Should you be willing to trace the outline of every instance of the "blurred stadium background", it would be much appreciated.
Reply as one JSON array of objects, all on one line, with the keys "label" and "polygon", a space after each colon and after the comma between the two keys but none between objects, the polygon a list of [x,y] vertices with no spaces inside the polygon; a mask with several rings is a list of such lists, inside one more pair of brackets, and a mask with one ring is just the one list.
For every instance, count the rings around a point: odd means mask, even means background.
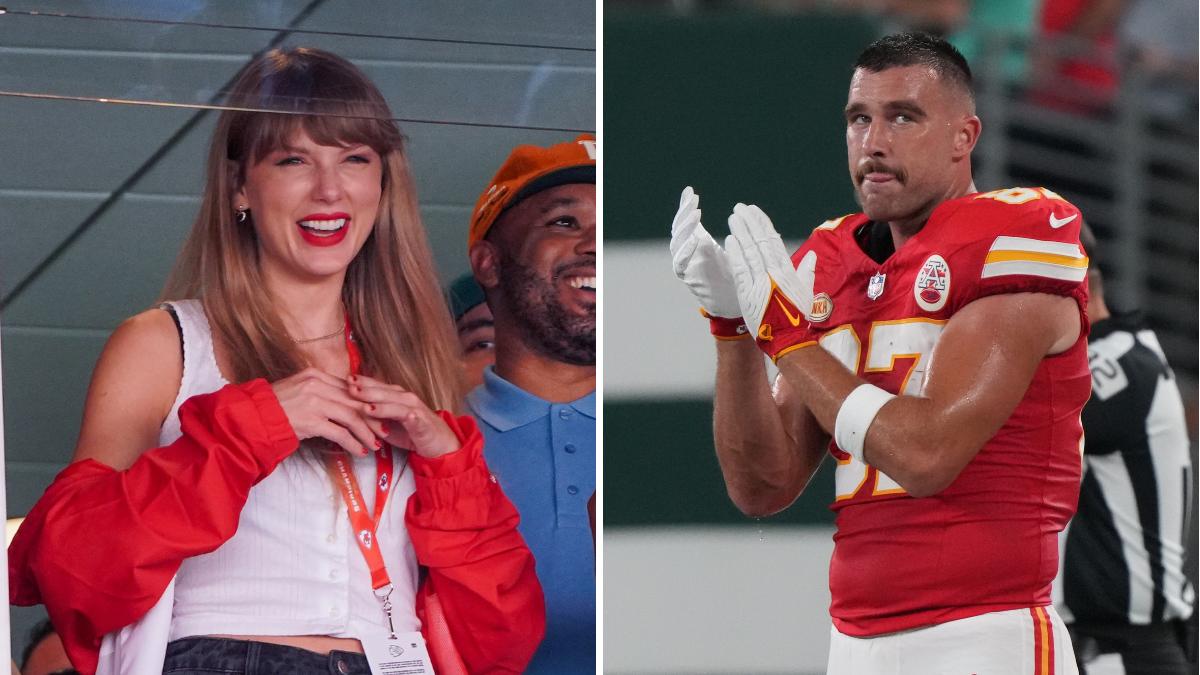
[{"label": "blurred stadium background", "polygon": [[787,238],[799,239],[823,220],[855,211],[845,160],[843,109],[851,62],[872,38],[898,29],[920,28],[948,35],[967,55],[975,73],[984,132],[976,156],[976,185],[982,190],[1023,185],[1048,186],[1078,205],[1101,239],[1111,305],[1144,308],[1174,366],[1188,409],[1195,454],[1197,385],[1197,8],[1194,0],[734,0],[608,1],[604,19],[604,532],[605,672],[614,673],[824,673],[828,635],[827,563],[832,549],[831,473],[826,465],[797,504],[775,517],[754,521],[741,516],[727,498],[712,448],[711,413],[714,350],[691,296],[671,274],[667,237],[680,190],[690,184],[700,193],[705,225],[718,236],[728,233],[724,219],[738,200],[762,206]]},{"label": "blurred stadium background", "polygon": [[[152,305],[196,213],[214,114],[185,107],[207,102],[255,52],[273,42],[326,48],[354,61],[380,86],[398,118],[421,121],[403,122],[424,219],[444,282],[468,270],[465,245],[469,211],[514,145],[560,143],[595,128],[595,3],[591,0],[532,0],[506,6],[483,0],[449,3],[399,3],[380,0],[275,0],[247,3],[218,0],[40,0],[8,2],[0,17],[0,92],[0,194],[0,306],[2,314],[5,465],[8,516],[24,515],[72,454],[91,369],[107,336],[120,320]],[[19,656],[33,622],[45,615],[41,607],[11,609],[13,656]],[[175,109],[20,96],[13,94],[131,99],[183,104]],[[98,559],[102,552],[80,551],[85,559]]]}]

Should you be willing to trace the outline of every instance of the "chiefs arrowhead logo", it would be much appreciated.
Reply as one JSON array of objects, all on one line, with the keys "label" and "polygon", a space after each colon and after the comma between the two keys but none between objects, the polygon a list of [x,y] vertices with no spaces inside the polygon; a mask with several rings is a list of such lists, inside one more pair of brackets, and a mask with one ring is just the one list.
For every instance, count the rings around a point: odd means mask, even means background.
[{"label": "chiefs arrowhead logo", "polygon": [[927,312],[936,312],[942,309],[948,301],[951,277],[949,266],[940,255],[934,254],[925,261],[918,274],[914,286],[914,296],[918,305]]}]

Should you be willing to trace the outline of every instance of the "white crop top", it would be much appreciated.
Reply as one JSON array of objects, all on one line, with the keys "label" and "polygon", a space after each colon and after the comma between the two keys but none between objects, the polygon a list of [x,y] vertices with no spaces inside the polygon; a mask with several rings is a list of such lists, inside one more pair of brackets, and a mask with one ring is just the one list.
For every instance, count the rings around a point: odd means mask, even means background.
[{"label": "white crop top", "polygon": [[[372,593],[369,571],[352,535],[342,495],[332,484],[321,461],[303,449],[284,459],[268,477],[251,489],[234,536],[212,552],[184,560],[177,576],[169,639],[216,634],[253,635],[318,635],[353,638],[387,627],[380,603]],[[406,468],[394,487],[377,534],[392,586],[393,619],[396,631],[418,631],[421,625],[414,612],[419,567],[404,522],[406,505],[415,488],[412,472]],[[178,407],[191,396],[212,392],[227,384],[217,367],[209,324],[199,300],[163,303],[173,309],[182,332],[184,365],[180,391],[160,432],[159,445],[167,445],[181,436]],[[354,470],[370,514],[374,506],[375,457],[355,457]],[[398,468],[405,461],[403,453],[395,454]]]}]

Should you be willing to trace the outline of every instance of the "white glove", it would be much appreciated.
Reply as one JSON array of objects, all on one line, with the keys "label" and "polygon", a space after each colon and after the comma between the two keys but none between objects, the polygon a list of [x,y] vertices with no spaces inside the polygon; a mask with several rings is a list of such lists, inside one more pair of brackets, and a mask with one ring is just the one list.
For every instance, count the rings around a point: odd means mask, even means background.
[{"label": "white glove", "polygon": [[689,185],[682,191],[679,208],[672,223],[672,237],[670,243],[673,268],[677,277],[687,285],[705,312],[712,317],[734,318],[742,316],[737,293],[725,252],[701,224],[701,212],[698,206],[699,198]]},{"label": "white glove", "polygon": [[[816,261],[816,252],[808,251],[798,268],[793,266],[790,255],[770,220],[757,206],[737,204],[728,221],[731,234],[726,240],[727,257],[736,285],[739,304],[747,325],[759,339],[760,346],[772,356],[784,346],[778,341],[773,345],[763,344],[782,334],[805,331],[812,306]],[[786,302],[771,301],[781,295]],[[769,325],[764,331],[764,321]]]}]

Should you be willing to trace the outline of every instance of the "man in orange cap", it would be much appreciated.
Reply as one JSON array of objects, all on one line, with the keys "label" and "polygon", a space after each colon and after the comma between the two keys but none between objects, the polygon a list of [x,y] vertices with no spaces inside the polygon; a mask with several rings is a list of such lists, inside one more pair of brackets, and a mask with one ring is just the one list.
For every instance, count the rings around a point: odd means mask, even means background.
[{"label": "man in orange cap", "polygon": [[595,673],[595,561],[587,502],[595,491],[595,397],[596,241],[595,138],[590,135],[546,148],[529,145],[516,147],[479,199],[472,217],[468,243],[472,271],[485,293],[495,319],[495,365],[485,370],[483,383],[466,399],[484,431],[487,463],[521,514],[520,530],[537,560],[537,572],[546,596],[547,634],[527,673]]}]

